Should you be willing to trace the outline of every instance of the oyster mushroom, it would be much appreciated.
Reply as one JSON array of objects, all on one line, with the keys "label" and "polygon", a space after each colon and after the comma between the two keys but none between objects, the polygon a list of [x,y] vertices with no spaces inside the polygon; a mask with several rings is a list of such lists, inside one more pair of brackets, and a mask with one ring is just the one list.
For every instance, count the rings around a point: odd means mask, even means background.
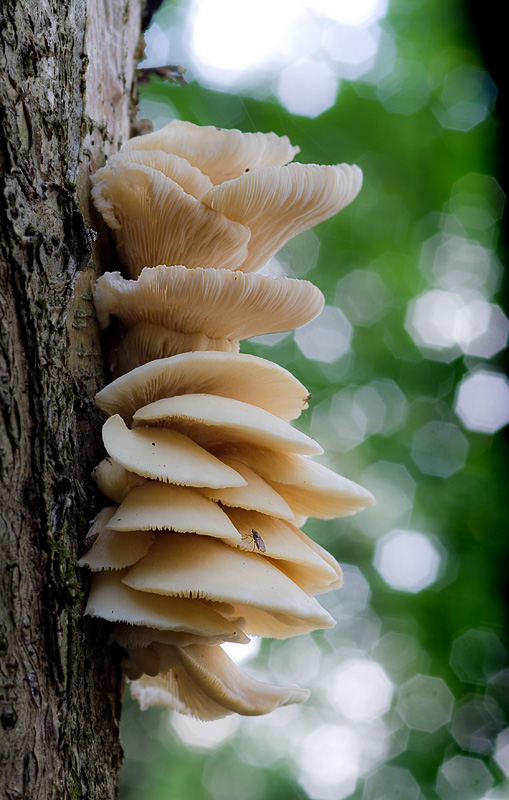
[{"label": "oyster mushroom", "polygon": [[330,519],[354,514],[375,502],[373,495],[361,486],[308,457],[296,454],[285,453],[280,450],[257,447],[245,443],[237,442],[217,446],[211,450],[221,459],[232,458],[249,466],[269,483],[286,501],[297,516],[310,516],[322,519]]},{"label": "oyster mushroom", "polygon": [[187,437],[177,431],[166,428],[140,427],[130,430],[119,415],[114,415],[105,422],[102,432],[105,448],[114,461],[129,471],[141,476],[179,485],[217,488],[246,486],[246,480],[238,473],[224,462],[216,458]]},{"label": "oyster mushroom", "polygon": [[286,136],[280,137],[272,133],[244,133],[235,129],[222,129],[211,126],[198,126],[185,121],[174,120],[156,132],[130,139],[121,147],[124,154],[139,150],[158,150],[180,156],[207,176],[214,185],[238,177],[247,171],[264,167],[282,165],[292,160],[301,148],[292,146]]},{"label": "oyster mushroom", "polygon": [[194,597],[233,605],[232,617],[246,619],[244,630],[249,635],[271,635],[278,638],[333,626],[334,620],[318,602],[269,561],[253,553],[242,551],[216,539],[197,535],[171,532],[159,534],[147,554],[128,570],[122,581],[136,591],[179,597]]},{"label": "oyster mushroom", "polygon": [[251,234],[247,244],[247,256],[239,263],[238,268],[245,272],[256,271],[292,237],[337,213],[356,198],[362,185],[362,173],[359,167],[345,164],[330,166],[297,163],[282,167],[274,167],[253,171],[235,180],[216,186],[201,198],[203,204],[248,228]]},{"label": "oyster mushroom", "polygon": [[227,397],[249,403],[287,420],[295,419],[307,405],[309,394],[303,385],[286,370],[266,360],[251,355],[217,352],[191,352],[151,362],[135,369],[110,383],[96,395],[95,400],[99,407],[109,415],[119,413],[129,425],[133,414],[143,406],[163,398],[192,393],[204,393]]},{"label": "oyster mushroom", "polygon": [[85,613],[118,623],[127,623],[130,627],[129,634],[123,629],[123,636],[129,635],[129,647],[146,647],[148,642],[158,641],[168,643],[167,633],[186,633],[205,639],[212,639],[214,644],[219,640],[246,643],[249,639],[238,625],[220,614],[215,608],[205,601],[198,599],[167,596],[136,591],[121,581],[123,573],[102,572],[94,575]]},{"label": "oyster mushroom", "polygon": [[131,684],[131,693],[143,709],[153,705],[163,706],[203,720],[219,719],[233,713],[251,716],[269,713],[279,707],[303,702],[309,697],[309,691],[293,685],[281,687],[257,681],[234,664],[220,647],[207,647],[194,645],[183,648],[176,647],[167,653],[168,670],[154,677],[143,676]]},{"label": "oyster mushroom", "polygon": [[121,369],[134,368],[145,361],[195,349],[239,351],[239,340],[269,332],[281,332],[301,326],[314,318],[323,308],[323,294],[308,281],[241,273],[223,269],[207,269],[160,265],[151,269],[144,269],[136,281],[123,279],[119,273],[107,273],[97,281],[94,298],[101,327],[107,327],[113,314],[131,331],[121,344],[115,358],[122,361]]},{"label": "oyster mushroom", "polygon": [[184,190],[173,180],[154,168],[127,161],[117,161],[104,168],[106,175],[100,169],[93,177],[92,197],[97,208],[113,232],[120,258],[127,266],[132,278],[136,278],[143,267],[153,267],[159,264],[185,264],[190,267],[206,266],[211,267],[236,268],[246,255],[250,231],[244,225],[230,220],[223,215],[212,210]]},{"label": "oyster mushroom", "polygon": [[124,499],[107,525],[108,529],[118,531],[143,530],[168,530],[185,532],[190,531],[209,537],[217,537],[234,544],[240,540],[240,536],[226,515],[217,504],[205,497],[196,489],[153,481],[148,481],[142,485],[131,490]]},{"label": "oyster mushroom", "polygon": [[311,454],[321,454],[323,450],[318,443],[277,416],[258,406],[228,397],[202,393],[195,393],[163,398],[138,409],[133,416],[133,426],[163,426],[182,432],[187,436],[205,447],[224,442],[239,441],[269,447],[287,452]]},{"label": "oyster mushroom", "polygon": [[131,141],[92,177],[94,203],[114,233],[120,256],[128,267],[131,277],[137,278],[142,268],[164,264],[255,272],[290,238],[335,214],[353,200],[361,188],[362,174],[358,167],[342,164],[334,166],[287,164],[296,152],[287,139],[270,134],[245,134],[173,122],[161,131]]},{"label": "oyster mushroom", "polygon": [[89,548],[86,553],[78,562],[79,567],[88,567],[91,571],[120,570],[135,563],[146,554],[155,540],[155,534],[150,531],[131,530],[120,534],[107,528],[108,524],[117,510],[117,506],[104,508],[94,520],[88,538]]}]

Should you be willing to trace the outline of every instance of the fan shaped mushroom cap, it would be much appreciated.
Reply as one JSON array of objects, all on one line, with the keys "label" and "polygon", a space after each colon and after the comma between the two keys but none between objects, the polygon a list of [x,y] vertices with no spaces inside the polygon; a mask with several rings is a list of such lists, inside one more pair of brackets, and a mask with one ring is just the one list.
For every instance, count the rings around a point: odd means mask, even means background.
[{"label": "fan shaped mushroom cap", "polygon": [[251,172],[236,179],[214,187],[202,197],[201,202],[228,218],[244,225],[251,231],[246,258],[234,265],[244,272],[256,271],[281,247],[293,236],[311,227],[337,213],[354,199],[362,187],[362,172],[358,166],[344,164],[329,166],[296,163],[280,167],[272,167]]},{"label": "fan shaped mushroom cap", "polygon": [[205,393],[229,397],[261,407],[285,420],[295,419],[307,405],[309,394],[303,385],[286,370],[264,359],[252,355],[218,352],[193,352],[151,362],[140,367],[110,383],[96,395],[96,403],[109,415],[119,413],[129,425],[136,409],[163,398],[191,393]]},{"label": "fan shaped mushroom cap", "polygon": [[313,454],[319,454],[324,451],[316,442],[275,415],[255,405],[230,398],[207,394],[186,394],[159,400],[137,410],[133,417],[133,426],[148,425],[159,425],[171,427],[182,432],[206,448],[218,442],[240,441],[290,452]]},{"label": "fan shaped mushroom cap", "polygon": [[105,508],[98,514],[93,523],[85,544],[90,537],[93,541],[87,552],[78,562],[78,566],[82,567],[87,566],[93,571],[108,570],[119,570],[132,565],[145,555],[155,540],[155,534],[149,531],[130,531],[119,534],[106,527],[117,510],[117,506]]},{"label": "fan shaped mushroom cap", "polygon": [[126,469],[144,477],[187,486],[202,486],[214,488],[235,487],[246,486],[246,480],[232,468],[209,453],[187,437],[177,431],[165,428],[141,427],[129,430],[119,415],[114,415],[107,420],[103,426],[102,433],[104,445],[109,455]]},{"label": "fan shaped mushroom cap", "polygon": [[278,518],[293,520],[294,516],[290,507],[271,486],[246,465],[232,459],[227,459],[223,461],[245,479],[246,485],[239,488],[228,488],[215,490],[206,488],[202,489],[202,493],[208,498],[220,503],[224,506],[255,510],[262,514],[271,515]]},{"label": "fan shaped mushroom cap", "polygon": [[108,529],[117,531],[140,530],[168,530],[184,532],[192,531],[203,536],[217,537],[236,545],[240,537],[228,518],[215,502],[207,499],[196,489],[153,481],[148,481],[141,486],[134,488],[125,498],[108,524]]},{"label": "fan shaped mushroom cap", "polygon": [[[342,570],[334,558],[305,534],[288,521],[265,515],[258,512],[235,508],[228,508],[224,510],[241,536],[241,540],[236,547],[253,552],[257,550],[253,540],[253,529],[260,535],[265,546],[264,557],[276,560],[276,565],[308,593],[324,592],[342,586]],[[294,568],[298,568],[300,572],[288,572]]]},{"label": "fan shaped mushroom cap", "polygon": [[[85,613],[91,616],[98,617],[114,622],[121,622],[136,626],[143,626],[153,629],[153,641],[161,641],[157,637],[157,631],[186,632],[204,637],[220,638],[224,641],[229,641],[246,643],[249,639],[235,623],[222,616],[206,602],[196,599],[165,596],[135,591],[121,582],[122,573],[115,572],[103,572],[94,575]],[[138,646],[146,646],[146,633],[142,631],[139,637],[131,640],[131,647],[134,640]],[[132,636],[136,637],[136,632],[132,630]]]},{"label": "fan shaped mushroom cap", "polygon": [[288,503],[295,515],[325,519],[351,515],[375,503],[373,495],[358,484],[336,473],[325,466],[305,456],[257,447],[241,443],[230,443],[213,449],[214,454],[223,459],[228,456],[247,464],[269,483]]},{"label": "fan shaped mushroom cap", "polygon": [[106,179],[98,179],[92,191],[94,203],[114,234],[120,258],[128,267],[131,277],[136,278],[144,267],[153,267],[159,264],[185,264],[190,267],[236,268],[245,258],[250,232],[243,224],[228,219],[223,215],[214,211],[186,192],[174,181],[158,170],[139,164],[118,160],[105,170],[110,170]]},{"label": "fan shaped mushroom cap", "polygon": [[[91,177],[92,186],[95,187],[111,178],[117,165],[121,164],[136,165],[141,165],[158,171],[175,182],[188,194],[199,200],[213,185],[209,178],[198,169],[194,167],[185,159],[173,154],[166,153],[161,150],[152,150],[132,150],[128,152],[122,152],[109,156],[107,163]],[[108,223],[115,227],[116,220],[113,216],[111,219],[107,219]],[[96,190],[96,194],[100,194],[100,190]]]},{"label": "fan shaped mushroom cap", "polygon": [[[252,614],[260,610],[275,618],[276,623],[281,615],[295,633],[332,626],[334,621],[315,599],[305,592],[265,558],[227,546],[222,542],[209,538],[174,533],[176,534],[159,534],[156,541],[146,556],[129,569],[122,581],[137,591],[184,597],[196,597],[234,604],[234,616],[246,618],[245,632],[258,635],[250,626],[246,611]],[[237,613],[238,608],[242,609],[242,613]]]},{"label": "fan shaped mushroom cap", "polygon": [[188,122],[174,120],[156,132],[132,138],[122,146],[122,152],[131,152],[135,150],[161,150],[167,153],[173,153],[185,159],[192,165],[200,169],[215,184],[238,177],[248,170],[275,165],[282,165],[292,160],[301,149],[292,146],[286,136],[280,137],[273,133],[243,133],[235,129],[221,129],[210,126],[198,126]]},{"label": "fan shaped mushroom cap", "polygon": [[131,683],[131,693],[143,709],[153,705],[163,706],[203,720],[219,719],[233,713],[249,716],[266,714],[279,707],[306,701],[310,692],[293,685],[281,687],[259,682],[240,669],[226,654],[221,647],[204,647],[196,644],[183,648],[174,648],[172,669],[155,677],[143,677]]},{"label": "fan shaped mushroom cap", "polygon": [[151,269],[143,269],[136,281],[126,280],[118,273],[107,273],[98,279],[94,296],[100,327],[109,326],[111,315],[115,315],[129,328],[140,323],[151,323],[173,331],[204,334],[211,339],[227,339],[236,341],[261,334],[285,331],[301,326],[316,317],[323,308],[324,300],[322,293],[308,281],[234,272],[229,270],[193,268],[160,265]]}]

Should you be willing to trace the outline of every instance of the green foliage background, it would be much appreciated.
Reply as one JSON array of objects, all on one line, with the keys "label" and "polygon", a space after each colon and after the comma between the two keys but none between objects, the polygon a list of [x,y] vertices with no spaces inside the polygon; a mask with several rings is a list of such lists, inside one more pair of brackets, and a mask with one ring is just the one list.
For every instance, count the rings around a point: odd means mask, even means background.
[{"label": "green foliage background", "polygon": [[[415,594],[389,588],[372,564],[376,541],[395,526],[369,533],[363,530],[361,516],[329,523],[310,521],[305,530],[332,551],[338,561],[358,567],[371,587],[371,610],[381,622],[378,639],[367,656],[378,659],[395,685],[394,701],[385,718],[394,720],[398,685],[420,673],[442,678],[453,693],[457,709],[472,697],[495,699],[498,710],[483,732],[489,742],[482,752],[459,744],[448,724],[431,733],[407,728],[403,746],[388,751],[389,765],[408,769],[419,786],[420,795],[386,784],[381,766],[372,778],[361,776],[349,797],[360,800],[395,797],[440,800],[507,796],[507,778],[493,756],[497,734],[506,727],[509,708],[509,671],[503,669],[507,642],[504,594],[507,584],[507,548],[504,463],[507,454],[503,436],[465,431],[453,408],[460,378],[486,360],[460,354],[447,363],[420,351],[404,327],[409,302],[430,287],[430,273],[419,268],[423,244],[444,229],[493,249],[503,258],[496,222],[483,229],[476,214],[450,214],[454,185],[463,180],[467,192],[475,193],[476,175],[497,176],[499,143],[496,117],[489,112],[484,121],[465,132],[443,127],[439,120],[444,82],[458,66],[482,67],[462,3],[458,2],[392,0],[386,20],[395,37],[398,56],[426,70],[424,85],[415,71],[402,72],[392,93],[375,84],[343,81],[336,104],[314,120],[290,114],[269,94],[265,99],[213,91],[193,80],[185,87],[153,76],[141,92],[142,114],[158,114],[156,104],[170,104],[171,114],[198,124],[284,134],[302,149],[298,161],[314,163],[359,163],[365,175],[362,193],[350,207],[314,230],[321,242],[317,265],[301,275],[321,288],[329,305],[338,304],[348,318],[352,300],[337,290],[339,280],[357,268],[379,276],[386,290],[370,301],[378,310],[369,322],[354,325],[351,355],[328,365],[305,358],[291,335],[275,346],[249,341],[241,349],[283,364],[313,392],[309,410],[298,423],[308,431],[314,408],[348,386],[364,386],[374,379],[394,381],[408,401],[406,417],[391,435],[373,434],[346,453],[329,452],[329,465],[361,484],[368,466],[382,462],[403,466],[416,484],[412,516],[400,526],[434,535],[446,552],[445,569],[436,583]],[[250,798],[261,800],[309,797],[298,781],[298,759],[283,747],[270,764],[250,727],[241,728],[213,750],[183,743],[168,722],[168,713],[154,709],[141,713],[134,704],[126,707],[122,729],[127,757],[123,785],[123,800]],[[421,472],[411,453],[415,433],[431,420],[458,425],[470,445],[464,466],[448,477]],[[490,795],[472,781],[454,795],[436,781],[442,764],[458,755],[483,761],[500,793]],[[493,650],[474,647],[468,655],[475,680],[463,680],[451,664],[451,649],[455,639],[474,629],[495,633],[499,643]],[[419,647],[409,672],[401,668],[399,652],[387,654],[379,642],[390,631],[407,635]],[[496,220],[500,196],[480,189],[475,202]],[[308,637],[330,655],[341,638],[341,626],[336,638]],[[261,663],[270,657],[272,644],[266,642],[257,661]],[[163,5],[160,20],[172,9],[178,3]],[[217,771],[228,776],[227,786],[217,782]],[[501,353],[488,362],[500,370]],[[338,646],[338,662],[347,657]],[[348,579],[342,593],[349,593]],[[313,718],[318,725],[319,707]]]}]

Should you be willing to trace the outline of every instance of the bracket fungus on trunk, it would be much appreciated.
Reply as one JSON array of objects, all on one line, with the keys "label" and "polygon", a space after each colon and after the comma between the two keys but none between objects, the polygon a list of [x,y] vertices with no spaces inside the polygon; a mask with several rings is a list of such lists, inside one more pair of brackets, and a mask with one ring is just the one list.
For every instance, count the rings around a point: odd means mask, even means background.
[{"label": "bracket fungus on trunk", "polygon": [[275,279],[254,273],[246,274],[225,269],[188,268],[180,265],[171,266],[160,265],[142,270],[137,280],[126,280],[118,273],[107,273],[98,280],[95,292],[95,301],[99,323],[104,329],[110,324],[111,316],[116,316],[129,331],[113,356],[116,374],[122,374],[148,361],[194,350],[215,350],[239,352],[240,340],[264,333],[276,333],[299,327],[315,318],[322,310],[324,302],[322,293],[308,281],[283,278]]},{"label": "bracket fungus on trunk", "polygon": [[280,687],[258,682],[238,668],[220,647],[223,642],[247,642],[249,635],[284,638],[335,624],[313,595],[342,586],[342,569],[330,554],[299,529],[305,516],[327,519],[353,514],[374,502],[371,493],[313,460],[323,448],[290,424],[307,406],[310,394],[288,371],[266,360],[238,352],[243,337],[288,330],[312,320],[323,308],[323,295],[308,281],[264,277],[255,272],[288,238],[337,212],[357,195],[363,178],[357,166],[287,165],[299,149],[274,134],[246,134],[174,121],[158,132],[132,139],[93,176],[93,200],[113,232],[129,277],[107,272],[97,283],[95,300],[101,328],[117,317],[127,332],[111,359],[117,378],[97,394],[96,401],[109,417],[102,430],[107,456],[93,472],[99,487],[114,504],[99,513],[86,540],[89,549],[79,562],[94,573],[86,613],[112,622],[111,639],[125,649],[124,669],[140,706],[161,705],[207,720],[233,713],[261,715],[281,706],[306,700],[308,692],[295,686]]}]

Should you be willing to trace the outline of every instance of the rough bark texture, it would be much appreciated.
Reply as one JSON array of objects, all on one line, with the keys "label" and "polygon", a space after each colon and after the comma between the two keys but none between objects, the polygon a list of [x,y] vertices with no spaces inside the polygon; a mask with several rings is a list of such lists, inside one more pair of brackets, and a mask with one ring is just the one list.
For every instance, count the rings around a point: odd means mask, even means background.
[{"label": "rough bark texture", "polygon": [[[141,13],[139,0],[4,0],[0,14],[0,194],[1,200],[0,265],[0,797],[10,800],[69,798],[105,799],[116,797],[121,752],[118,737],[120,678],[117,654],[105,646],[108,634],[101,625],[83,619],[83,577],[75,567],[78,549],[94,511],[90,470],[101,456],[100,418],[91,398],[103,382],[102,358],[90,291],[100,263],[110,269],[109,237],[88,208],[89,175],[128,135]],[[94,229],[98,232],[96,256],[91,259]]]}]

